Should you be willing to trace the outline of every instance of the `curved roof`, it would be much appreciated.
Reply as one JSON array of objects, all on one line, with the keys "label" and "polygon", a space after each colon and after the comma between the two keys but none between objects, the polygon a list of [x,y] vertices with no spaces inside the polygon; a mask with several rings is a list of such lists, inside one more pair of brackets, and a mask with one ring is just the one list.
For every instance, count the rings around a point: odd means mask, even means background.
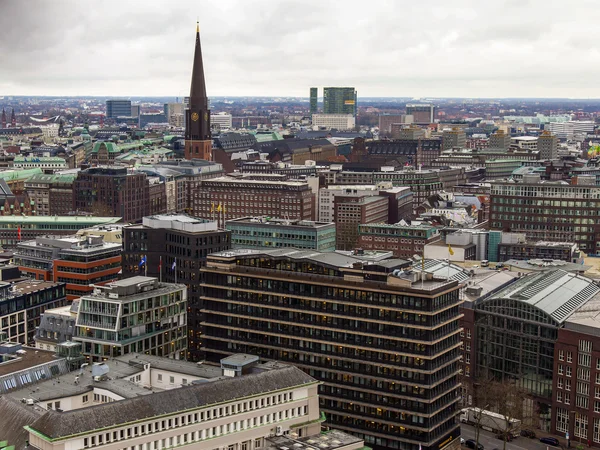
[{"label": "curved roof", "polygon": [[487,299],[481,305],[495,299],[510,299],[528,304],[540,310],[549,316],[559,324],[563,322],[580,307],[593,297],[600,292],[600,287],[590,279],[576,274],[558,269],[526,276]]}]

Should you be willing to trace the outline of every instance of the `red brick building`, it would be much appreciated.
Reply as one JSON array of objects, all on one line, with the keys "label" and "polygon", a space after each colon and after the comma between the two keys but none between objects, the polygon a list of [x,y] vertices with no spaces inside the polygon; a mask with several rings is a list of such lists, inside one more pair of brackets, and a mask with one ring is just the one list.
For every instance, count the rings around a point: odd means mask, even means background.
[{"label": "red brick building", "polygon": [[336,250],[353,250],[358,246],[359,240],[359,228],[360,224],[368,224],[370,223],[383,224],[387,223],[389,212],[389,198],[381,196],[355,196],[336,196],[334,199],[334,221],[336,225]]}]

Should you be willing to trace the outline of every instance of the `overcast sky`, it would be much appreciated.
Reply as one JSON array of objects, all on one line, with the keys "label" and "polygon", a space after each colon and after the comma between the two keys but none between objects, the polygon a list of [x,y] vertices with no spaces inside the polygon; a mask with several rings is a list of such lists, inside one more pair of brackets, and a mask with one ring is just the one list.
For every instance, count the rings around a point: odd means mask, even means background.
[{"label": "overcast sky", "polygon": [[596,0],[417,1],[391,0],[87,0],[0,0],[0,95],[44,95],[183,96],[189,93],[196,17],[200,23],[208,96],[307,96],[310,86],[355,86],[359,96],[451,97],[551,97],[600,98],[600,9]]}]

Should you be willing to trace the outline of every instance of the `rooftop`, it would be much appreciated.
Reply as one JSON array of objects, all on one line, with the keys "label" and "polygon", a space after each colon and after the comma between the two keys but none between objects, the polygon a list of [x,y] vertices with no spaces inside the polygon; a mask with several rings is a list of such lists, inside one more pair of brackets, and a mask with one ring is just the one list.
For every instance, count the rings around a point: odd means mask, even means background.
[{"label": "rooftop", "polygon": [[307,182],[293,181],[281,181],[259,180],[241,178],[229,177],[219,177],[215,178],[211,178],[204,181],[203,183],[220,183],[243,184],[251,184],[274,185],[279,186],[283,185],[288,186],[307,186]]},{"label": "rooftop", "polygon": [[17,217],[13,216],[0,216],[0,227],[5,226],[8,224],[12,226],[16,229],[16,225],[39,224],[54,224],[58,225],[73,224],[79,224],[83,226],[81,227],[103,224],[112,224],[120,221],[121,217],[107,217],[79,216],[75,215],[73,216],[21,216]]},{"label": "rooftop", "polygon": [[0,363],[0,377],[11,373],[16,372],[34,367],[38,365],[57,360],[54,352],[47,351],[23,346],[24,353],[17,354],[15,359]]},{"label": "rooftop", "polygon": [[311,450],[320,449],[335,450],[338,448],[357,443],[362,442],[362,439],[338,430],[332,430],[317,435],[298,438],[293,438],[285,436],[274,436],[265,439],[265,444],[262,449],[271,450],[291,449],[296,450]]},{"label": "rooftop", "polygon": [[600,287],[590,279],[576,274],[570,273],[560,269],[532,274],[524,277],[493,295],[487,300],[498,299],[510,299],[526,303],[535,307],[545,313],[558,323],[562,323],[578,308],[600,292]]},{"label": "rooftop", "polygon": [[250,217],[244,217],[227,220],[225,224],[257,224],[277,226],[292,226],[306,228],[330,227],[336,225],[332,222],[321,222],[296,219],[290,219],[274,218],[267,216],[262,216],[254,217],[248,216]]},{"label": "rooftop", "polygon": [[578,272],[582,273],[587,271],[592,266],[590,266],[568,262],[561,260],[539,259],[519,260],[511,259],[503,263],[509,267],[530,271],[548,271],[557,268],[569,272]]},{"label": "rooftop", "polygon": [[58,438],[102,428],[112,427],[181,411],[188,410],[263,394],[268,392],[317,383],[314,379],[296,367],[279,365],[271,369],[238,377],[220,379],[155,393],[151,395],[143,395],[82,409],[64,412],[48,411],[31,425],[32,429],[50,438]]},{"label": "rooftop", "polygon": [[[212,231],[218,231],[218,222],[182,214],[163,214],[159,215],[143,217],[142,226],[155,229],[170,229],[188,232],[192,233]],[[133,227],[140,227],[140,225],[133,225]]]}]

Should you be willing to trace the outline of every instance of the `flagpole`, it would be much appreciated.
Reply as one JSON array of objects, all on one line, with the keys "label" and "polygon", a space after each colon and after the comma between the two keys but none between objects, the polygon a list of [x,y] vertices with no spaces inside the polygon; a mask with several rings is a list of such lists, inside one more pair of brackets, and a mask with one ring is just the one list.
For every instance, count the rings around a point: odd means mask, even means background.
[{"label": "flagpole", "polygon": [[145,275],[147,278],[147,265],[148,267],[147,259],[147,255],[145,255],[144,265],[145,269]]},{"label": "flagpole", "polygon": [[159,272],[159,282],[162,283],[162,255],[160,255]]},{"label": "flagpole", "polygon": [[175,284],[177,284],[177,269],[176,256],[175,259]]}]

